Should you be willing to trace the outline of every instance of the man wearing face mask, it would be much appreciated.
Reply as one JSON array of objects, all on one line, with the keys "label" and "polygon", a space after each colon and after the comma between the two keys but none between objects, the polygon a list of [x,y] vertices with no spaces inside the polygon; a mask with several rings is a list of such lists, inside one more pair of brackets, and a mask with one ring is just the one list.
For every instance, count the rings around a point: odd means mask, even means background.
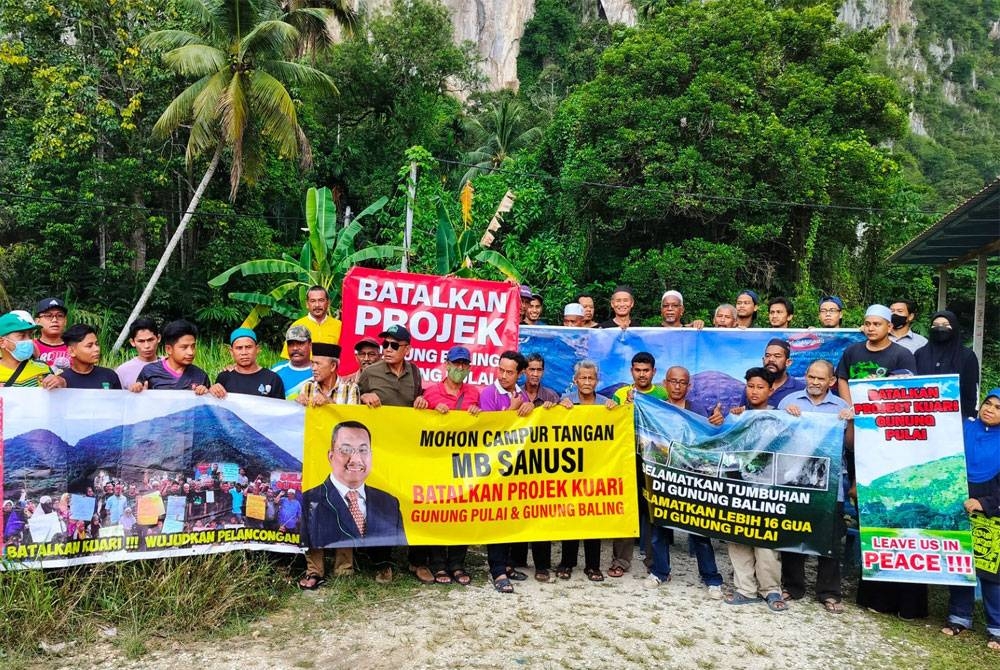
[{"label": "man wearing face mask", "polygon": [[958,374],[959,378],[961,412],[965,418],[976,418],[976,413],[977,390],[980,378],[978,358],[974,352],[963,344],[957,317],[953,312],[945,310],[932,313],[929,343],[915,352],[916,366],[916,374],[923,375]]},{"label": "man wearing face mask", "polygon": [[66,381],[47,365],[31,360],[34,350],[32,334],[37,327],[34,323],[27,322],[15,314],[10,313],[0,316],[0,387],[41,387],[49,389],[66,387]]},{"label": "man wearing face mask", "polygon": [[[462,346],[454,346],[448,351],[444,369],[445,375],[442,381],[427,388],[424,393],[429,409],[436,411],[443,415],[451,411],[465,411],[473,415],[479,414],[479,388],[465,382],[470,372],[471,355],[468,349]],[[464,545],[457,546],[429,546],[420,548],[427,553],[418,560],[426,560],[437,584],[457,583],[464,586],[471,583],[471,576],[464,570],[468,547]]]},{"label": "man wearing face mask", "polygon": [[910,329],[916,315],[916,304],[909,300],[898,300],[890,304],[891,322],[890,340],[914,353],[929,342],[926,338]]}]

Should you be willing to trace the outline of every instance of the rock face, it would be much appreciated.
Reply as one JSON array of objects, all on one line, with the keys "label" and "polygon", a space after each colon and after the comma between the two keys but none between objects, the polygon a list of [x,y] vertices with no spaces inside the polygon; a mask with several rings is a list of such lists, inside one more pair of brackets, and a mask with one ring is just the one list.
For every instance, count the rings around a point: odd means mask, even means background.
[{"label": "rock face", "polygon": [[[469,41],[476,45],[483,62],[481,68],[490,89],[517,88],[517,59],[521,39],[526,24],[535,14],[535,0],[441,0],[451,15],[454,28],[454,37],[457,42]],[[605,17],[609,22],[635,25],[637,16],[631,0],[592,0],[594,13]],[[388,10],[392,0],[352,0],[356,10],[363,6],[370,14]]]}]

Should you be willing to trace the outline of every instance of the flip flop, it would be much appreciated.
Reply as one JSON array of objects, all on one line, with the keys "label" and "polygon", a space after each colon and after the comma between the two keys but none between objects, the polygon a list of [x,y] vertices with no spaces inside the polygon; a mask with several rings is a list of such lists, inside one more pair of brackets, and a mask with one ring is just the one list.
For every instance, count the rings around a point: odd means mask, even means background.
[{"label": "flip flop", "polygon": [[446,570],[439,570],[434,573],[434,581],[435,583],[444,585],[451,584],[453,581],[451,577]]},{"label": "flip flop", "polygon": [[604,575],[599,568],[585,568],[585,574],[591,582],[603,582],[605,579]]},{"label": "flip flop", "polygon": [[787,611],[788,607],[787,603],[782,598],[780,593],[769,593],[765,598],[766,606],[773,612],[783,612]]},{"label": "flip flop", "polygon": [[829,613],[836,614],[840,614],[844,612],[845,608],[842,602],[832,598],[828,598],[822,602],[825,610]]},{"label": "flip flop", "polygon": [[763,600],[759,597],[748,597],[736,591],[724,598],[724,602],[729,605],[743,605],[761,602]]},{"label": "flip flop", "polygon": [[542,583],[549,582],[551,578],[549,570],[541,569],[543,570],[535,570],[535,580]]},{"label": "flip flop", "polygon": [[[302,590],[315,590],[322,586],[326,581],[324,578],[314,573],[311,573],[306,575],[298,581],[298,587]],[[304,584],[304,582],[308,582],[308,584]]]},{"label": "flip flop", "polygon": [[1000,652],[1000,636],[996,635],[990,635],[988,639],[987,646],[988,649],[995,652]]},{"label": "flip flop", "polygon": [[499,593],[509,594],[514,592],[514,587],[510,580],[504,575],[493,580],[494,589]]},{"label": "flip flop", "polygon": [[524,581],[528,579],[528,575],[521,571],[513,568],[509,568],[506,572],[506,576],[511,580],[516,581]]},{"label": "flip flop", "polygon": [[572,574],[572,568],[567,567],[563,566],[556,567],[556,575],[559,579],[566,580],[570,579]]},{"label": "flip flop", "polygon": [[956,637],[960,635],[968,629],[963,625],[955,623],[948,623],[941,629],[941,633],[947,636]]},{"label": "flip flop", "polygon": [[619,578],[623,576],[625,572],[625,569],[616,565],[612,565],[607,571],[608,576],[615,578]]},{"label": "flip flop", "polygon": [[459,585],[466,586],[470,584],[472,580],[471,576],[466,572],[462,569],[456,569],[451,572],[451,576],[453,581]]}]

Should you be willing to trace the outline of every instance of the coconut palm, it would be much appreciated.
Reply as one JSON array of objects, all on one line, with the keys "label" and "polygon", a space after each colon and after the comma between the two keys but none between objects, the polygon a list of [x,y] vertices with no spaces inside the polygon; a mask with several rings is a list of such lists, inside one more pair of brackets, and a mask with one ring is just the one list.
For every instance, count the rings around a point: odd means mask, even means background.
[{"label": "coconut palm", "polygon": [[523,128],[523,109],[519,103],[508,98],[504,98],[478,117],[472,119],[469,124],[471,132],[483,145],[465,155],[465,162],[472,165],[462,178],[462,184],[470,180],[479,173],[500,167],[507,158],[517,151],[539,141],[543,134],[539,127]]},{"label": "coconut palm", "polygon": [[210,155],[208,166],[181,220],[113,348],[117,351],[126,337],[129,324],[141,313],[226,151],[230,158],[230,199],[234,200],[241,182],[253,183],[263,167],[263,147],[273,148],[282,159],[299,158],[303,168],[311,163],[309,144],[299,124],[294,103],[286,86],[337,91],[331,77],[308,65],[294,60],[306,45],[326,46],[330,37],[326,25],[339,14],[333,10],[294,3],[285,10],[279,0],[175,0],[197,27],[197,33],[185,30],[164,30],[151,33],[142,40],[143,47],[166,50],[162,60],[179,76],[196,78],[165,109],[152,129],[155,137],[166,138],[183,125],[189,129],[186,157],[189,167],[199,156]]}]

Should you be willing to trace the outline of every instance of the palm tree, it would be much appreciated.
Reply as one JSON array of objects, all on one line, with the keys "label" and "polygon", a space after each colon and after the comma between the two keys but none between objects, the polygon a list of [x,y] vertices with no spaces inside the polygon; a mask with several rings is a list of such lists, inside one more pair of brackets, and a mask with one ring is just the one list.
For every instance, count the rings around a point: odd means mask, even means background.
[{"label": "palm tree", "polygon": [[473,164],[462,178],[462,185],[480,173],[499,168],[507,158],[517,151],[542,139],[542,131],[539,127],[523,128],[523,109],[520,104],[510,98],[503,98],[478,118],[473,118],[469,124],[471,132],[484,144],[465,155],[465,162]]},{"label": "palm tree", "polygon": [[166,107],[154,126],[153,137],[166,138],[184,124],[189,128],[186,157],[189,168],[197,157],[210,154],[209,164],[186,210],[112,350],[118,350],[126,338],[129,324],[141,313],[227,149],[230,154],[230,199],[234,200],[241,182],[253,183],[263,167],[263,146],[274,146],[282,159],[299,157],[303,168],[311,164],[311,149],[296,116],[295,105],[286,86],[323,89],[337,93],[331,77],[312,67],[294,60],[305,45],[327,45],[329,38],[327,24],[339,14],[333,10],[294,3],[286,12],[279,0],[177,0],[197,26],[198,33],[182,30],[163,30],[149,34],[142,41],[143,47],[166,50],[162,60],[178,75],[197,78]]}]

